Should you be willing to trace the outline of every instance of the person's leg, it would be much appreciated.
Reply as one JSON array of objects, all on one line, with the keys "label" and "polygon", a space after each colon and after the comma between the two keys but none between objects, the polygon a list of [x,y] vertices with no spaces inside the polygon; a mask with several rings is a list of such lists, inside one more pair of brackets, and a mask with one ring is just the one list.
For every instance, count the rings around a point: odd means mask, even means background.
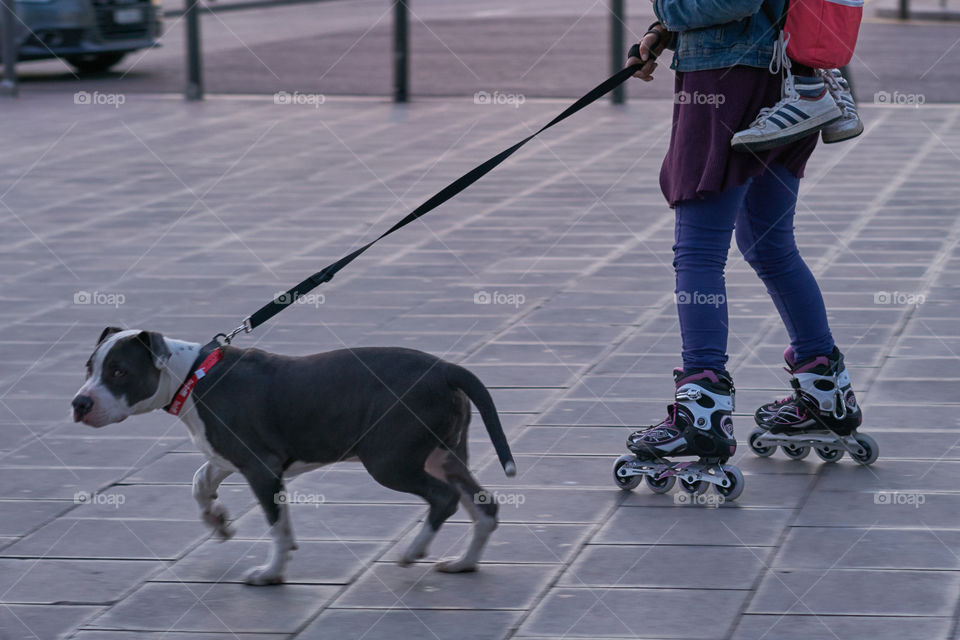
[{"label": "person's leg", "polygon": [[763,281],[786,327],[796,360],[800,361],[813,356],[832,353],[834,345],[821,292],[813,275],[799,254],[794,237],[794,218],[799,180],[781,165],[771,165],[763,174],[752,181],[747,191],[743,207],[736,221],[736,238],[738,246],[744,257]]},{"label": "person's leg", "polygon": [[744,186],[706,195],[703,199],[682,201],[676,205],[675,243],[673,247],[676,278],[676,299],[683,344],[682,353],[684,370],[705,369],[721,372],[725,371],[728,324],[724,271],[735,221],[744,201],[748,187]]},{"label": "person's leg", "polygon": [[[627,439],[627,445],[634,455],[621,458],[614,470],[620,488],[631,489],[645,476],[651,489],[658,493],[669,491],[678,476],[686,488],[700,486],[700,482],[715,484],[726,500],[736,499],[743,490],[743,476],[736,467],[725,464],[736,452],[736,440],[733,435],[733,382],[725,370],[728,325],[724,271],[735,220],[746,193],[745,186],[709,194],[704,199],[682,201],[676,205],[675,243],[673,247],[676,278],[676,303],[682,335],[682,369],[674,369],[675,395],[666,418],[657,424],[634,431]],[[673,458],[696,456],[698,460],[678,470]]]}]

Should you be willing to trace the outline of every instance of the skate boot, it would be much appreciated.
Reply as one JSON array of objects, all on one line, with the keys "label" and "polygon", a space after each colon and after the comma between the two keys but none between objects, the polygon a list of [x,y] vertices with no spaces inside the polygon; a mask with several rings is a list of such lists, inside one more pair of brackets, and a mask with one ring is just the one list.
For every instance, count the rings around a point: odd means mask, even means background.
[{"label": "skate boot", "polygon": [[[734,386],[727,374],[706,370],[684,371],[678,369],[673,372],[676,385],[675,402],[667,407],[668,416],[660,423],[634,432],[628,437],[627,446],[633,453],[619,457],[614,468],[614,478],[618,487],[631,491],[645,478],[649,488],[656,493],[667,493],[679,479],[683,490],[691,494],[703,494],[713,485],[726,500],[734,500],[742,493],[744,486],[743,475],[737,467],[725,464],[736,450],[731,416],[734,406]],[[695,461],[676,462],[669,459],[678,457],[696,457]]]},{"label": "skate boot", "polygon": [[858,462],[865,465],[873,463],[878,457],[879,449],[872,437],[856,432],[862,421],[862,412],[857,403],[841,352],[835,347],[831,355],[814,357],[798,362],[791,347],[784,354],[794,391],[793,395],[762,406],[756,411],[755,418],[758,428],[749,436],[749,445],[756,455],[766,457],[773,454],[779,445],[788,457],[797,460],[805,458],[812,447],[823,461],[832,462],[838,461],[846,450]]}]

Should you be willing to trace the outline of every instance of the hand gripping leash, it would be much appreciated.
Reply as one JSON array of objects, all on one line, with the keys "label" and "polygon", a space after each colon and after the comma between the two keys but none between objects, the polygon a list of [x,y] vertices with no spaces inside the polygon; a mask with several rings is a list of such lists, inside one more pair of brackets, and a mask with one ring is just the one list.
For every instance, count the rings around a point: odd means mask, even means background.
[{"label": "hand gripping leash", "polygon": [[[604,96],[624,82],[647,63],[654,60],[656,56],[651,52],[647,62],[626,67],[592,89],[540,129],[472,169],[449,184],[379,236],[282,293],[243,320],[242,324],[227,334],[217,334],[214,339],[221,338],[227,344],[242,331],[248,333],[268,320],[312,290],[331,279],[341,270],[379,241],[411,223],[456,196],[495,168],[538,135],[565,120]],[[639,45],[635,43],[628,53],[628,57],[640,57]],[[648,31],[657,34],[659,43],[660,32]]]}]

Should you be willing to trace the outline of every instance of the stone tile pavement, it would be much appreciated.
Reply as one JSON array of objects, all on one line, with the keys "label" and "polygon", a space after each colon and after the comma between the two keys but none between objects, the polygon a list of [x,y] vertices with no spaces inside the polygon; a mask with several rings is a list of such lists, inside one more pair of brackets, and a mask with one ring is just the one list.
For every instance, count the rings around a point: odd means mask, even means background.
[{"label": "stone tile pavement", "polygon": [[[643,489],[625,495],[612,484],[611,467],[630,426],[661,418],[678,349],[671,267],[672,220],[656,185],[671,106],[665,101],[635,101],[623,110],[600,104],[526,149],[461,197],[380,245],[320,290],[323,296],[287,311],[238,344],[295,354],[367,344],[410,345],[468,365],[493,389],[521,472],[505,479],[480,428],[472,432],[472,466],[506,504],[481,571],[472,575],[438,575],[429,564],[465,545],[467,521],[460,513],[442,530],[429,560],[404,570],[393,563],[425,511],[419,500],[378,487],[357,465],[340,464],[296,479],[289,489],[324,499],[292,507],[299,542],[285,586],[255,589],[239,583],[242,571],[266,555],[266,526],[245,485],[232,477],[220,492],[239,529],[234,541],[214,543],[198,520],[188,484],[201,459],[174,418],[154,413],[97,431],[70,423],[66,411],[98,332],[107,324],[148,328],[199,341],[227,328],[289,284],[373,236],[452,178],[554,115],[563,103],[529,100],[520,109],[427,100],[402,108],[374,100],[329,99],[321,108],[276,105],[268,98],[216,98],[200,105],[154,96],[132,96],[119,108],[74,104],[70,95],[27,96],[4,107],[0,185],[0,639],[347,638],[686,638],[956,638],[960,580],[960,444],[958,406],[960,183],[960,107],[863,108],[868,130],[857,142],[817,150],[804,182],[797,225],[804,254],[818,275],[882,459],[873,467],[753,457],[743,445],[735,460],[747,476],[747,490],[735,505],[685,505]],[[786,338],[761,284],[733,251],[728,271],[733,372],[738,385],[738,436],[747,436],[752,408],[785,387],[779,359]]]}]

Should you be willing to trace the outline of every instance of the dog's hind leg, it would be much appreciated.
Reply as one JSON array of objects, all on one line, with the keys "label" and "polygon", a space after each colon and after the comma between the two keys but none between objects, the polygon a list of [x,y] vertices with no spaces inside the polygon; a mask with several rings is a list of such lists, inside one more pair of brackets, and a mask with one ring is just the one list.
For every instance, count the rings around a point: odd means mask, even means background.
[{"label": "dog's hind leg", "polygon": [[497,514],[498,506],[492,494],[483,489],[469,471],[466,460],[467,456],[465,442],[454,451],[448,452],[442,465],[447,481],[460,491],[460,502],[469,513],[473,521],[473,537],[464,555],[457,559],[444,560],[434,565],[437,571],[451,573],[475,571],[483,551],[491,534],[498,526]]},{"label": "dog's hind leg", "polygon": [[429,510],[426,520],[417,536],[398,562],[402,566],[406,566],[426,556],[429,545],[442,524],[456,512],[459,498],[459,491],[445,481],[432,475],[422,468],[411,469],[409,465],[398,464],[396,460],[389,459],[373,464],[364,463],[371,475],[381,484],[392,489],[421,496],[429,503]]},{"label": "dog's hind leg", "polygon": [[270,528],[269,532],[273,542],[266,565],[254,569],[248,573],[245,579],[247,584],[260,586],[282,583],[284,569],[290,552],[296,548],[285,491],[281,475],[282,471],[278,468],[275,473],[260,463],[256,463],[256,469],[243,471],[266,516]]},{"label": "dog's hind leg", "polygon": [[233,472],[223,468],[207,460],[196,472],[193,479],[193,496],[199,505],[203,522],[210,526],[218,536],[225,540],[231,538],[235,532],[229,525],[229,515],[222,503],[218,500],[217,490],[222,481]]}]

